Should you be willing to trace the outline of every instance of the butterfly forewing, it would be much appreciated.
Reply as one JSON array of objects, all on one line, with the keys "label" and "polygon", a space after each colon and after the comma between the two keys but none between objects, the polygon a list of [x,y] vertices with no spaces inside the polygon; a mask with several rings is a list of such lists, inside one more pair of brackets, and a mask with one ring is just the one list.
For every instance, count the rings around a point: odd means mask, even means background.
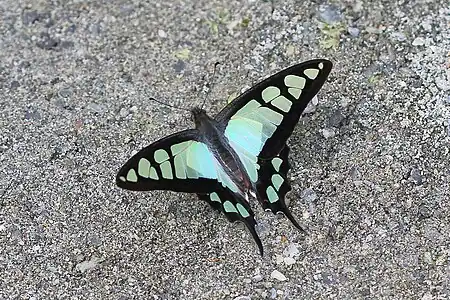
[{"label": "butterfly forewing", "polygon": [[158,141],[146,147],[133,156],[120,170],[117,175],[116,180],[118,186],[125,189],[140,191],[155,190],[171,190],[175,191],[196,193],[200,192],[205,193],[214,191],[218,185],[216,163],[212,154],[203,142],[199,141],[199,134],[197,130],[186,130],[169,136]]},{"label": "butterfly forewing", "polygon": [[224,125],[224,133],[243,161],[250,175],[256,174],[256,170],[247,167],[255,164],[257,157],[267,159],[272,158],[278,154],[284,146],[287,139],[291,134],[300,117],[310,100],[314,97],[325,81],[332,68],[331,61],[318,59],[305,62],[286,69],[272,76],[258,84],[235,99],[216,116],[217,120]]}]

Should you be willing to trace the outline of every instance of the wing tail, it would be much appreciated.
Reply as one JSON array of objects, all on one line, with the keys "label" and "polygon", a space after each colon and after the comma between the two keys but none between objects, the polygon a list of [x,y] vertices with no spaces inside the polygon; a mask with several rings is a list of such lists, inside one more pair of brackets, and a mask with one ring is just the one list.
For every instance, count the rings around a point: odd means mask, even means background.
[{"label": "wing tail", "polygon": [[286,205],[285,200],[285,195],[291,190],[291,186],[287,177],[287,174],[290,168],[290,164],[288,160],[289,148],[286,144],[279,154],[270,160],[258,160],[261,167],[259,171],[259,180],[256,185],[257,191],[258,199],[265,210],[271,210],[274,214],[283,213],[292,223],[296,227],[300,230],[306,233],[306,229],[298,223]]},{"label": "wing tail", "polygon": [[227,219],[231,222],[239,221],[245,224],[252,236],[254,240],[258,247],[261,256],[263,256],[263,248],[262,243],[256,231],[256,221],[254,217],[254,213],[246,201],[239,195],[232,192],[225,188],[218,188],[214,192],[206,194],[197,194],[199,199],[203,200],[207,202],[215,209],[220,211],[224,213]]}]

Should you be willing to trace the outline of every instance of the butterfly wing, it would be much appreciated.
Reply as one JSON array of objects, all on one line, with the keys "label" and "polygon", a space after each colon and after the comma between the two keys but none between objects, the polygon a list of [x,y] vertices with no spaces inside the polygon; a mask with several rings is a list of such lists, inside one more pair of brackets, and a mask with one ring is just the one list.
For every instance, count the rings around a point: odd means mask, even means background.
[{"label": "butterfly wing", "polygon": [[200,199],[207,201],[211,206],[223,212],[229,221],[242,221],[249,230],[258,246],[262,256],[263,252],[262,244],[256,232],[254,214],[247,202],[238,194],[230,190],[229,186],[233,184],[220,166],[204,143],[200,141],[198,131],[194,129],[176,133],[160,140],[146,147],[133,156],[119,171],[116,178],[117,185],[122,188],[139,191],[154,190],[167,190],[197,193]]},{"label": "butterfly wing", "polygon": [[317,59],[292,66],[268,78],[244,93],[234,100],[215,117],[223,126],[224,134],[242,162],[251,181],[255,184],[257,191],[257,197],[265,209],[269,209],[274,213],[283,212],[297,228],[302,229],[292,216],[285,204],[284,199],[285,195],[291,188],[287,179],[287,173],[289,169],[288,155],[289,149],[286,145],[286,141],[291,134],[303,111],[325,82],[332,68],[332,64],[329,60]]},{"label": "butterfly wing", "polygon": [[317,59],[295,65],[276,74],[261,82],[235,99],[216,116],[216,120],[224,126],[224,134],[239,153],[242,148],[254,162],[254,156],[266,159],[273,158],[281,151],[307,105],[323,85],[331,70],[332,64],[329,60]]},{"label": "butterfly wing", "polygon": [[223,172],[217,165],[215,158],[203,142],[199,138],[198,130],[192,129],[176,133],[166,137],[148,146],[140,151],[127,161],[117,174],[116,178],[116,182],[118,186],[125,189],[138,191],[159,190],[169,190],[182,192],[203,193],[214,192],[217,188],[222,186],[218,180]]},{"label": "butterfly wing", "polygon": [[207,202],[215,209],[220,211],[224,213],[227,218],[230,222],[240,221],[243,222],[250,232],[258,247],[260,252],[261,256],[263,255],[263,247],[260,239],[255,229],[256,223],[254,217],[254,213],[248,204],[248,202],[238,194],[231,191],[227,188],[223,187],[218,187],[214,192],[205,194],[198,194],[198,196],[201,200],[205,200]]},{"label": "butterfly wing", "polygon": [[282,151],[275,157],[269,160],[259,160],[257,163],[261,165],[260,174],[261,174],[260,179],[256,184],[257,197],[265,210],[270,210],[275,214],[282,213],[292,222],[294,226],[306,233],[306,231],[295,219],[287,207],[285,201],[285,195],[292,189],[288,179],[287,174],[290,168],[290,164],[288,158],[289,148],[286,144]]}]

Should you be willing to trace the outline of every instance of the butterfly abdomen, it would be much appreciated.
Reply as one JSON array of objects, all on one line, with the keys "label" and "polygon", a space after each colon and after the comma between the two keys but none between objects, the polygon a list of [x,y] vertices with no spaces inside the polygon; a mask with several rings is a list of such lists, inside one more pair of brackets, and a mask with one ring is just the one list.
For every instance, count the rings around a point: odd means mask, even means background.
[{"label": "butterfly abdomen", "polygon": [[[207,115],[205,111],[201,110],[194,110],[193,115],[197,129],[202,136],[201,138],[205,143],[210,151],[214,156],[219,165],[223,168],[224,174],[227,178],[223,178],[222,183],[233,191],[244,196],[248,190],[252,188],[251,182],[240,160],[238,155],[229,143],[218,123]],[[231,185],[237,186],[237,190],[232,188]]]}]

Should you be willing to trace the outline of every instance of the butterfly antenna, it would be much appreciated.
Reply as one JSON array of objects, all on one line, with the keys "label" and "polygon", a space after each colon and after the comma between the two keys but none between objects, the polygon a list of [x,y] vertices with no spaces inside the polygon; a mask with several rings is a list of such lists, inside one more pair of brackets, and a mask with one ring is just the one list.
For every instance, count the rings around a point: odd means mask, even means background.
[{"label": "butterfly antenna", "polygon": [[[14,183],[14,179],[13,181],[12,179],[8,186],[4,189],[2,193],[1,192],[0,200],[2,200],[2,199],[6,194],[13,184]],[[2,202],[0,204],[2,204],[3,200]]]},{"label": "butterfly antenna", "polygon": [[156,99],[152,97],[149,98],[149,99],[158,103],[165,106],[176,109],[190,112],[190,110],[182,107],[179,107],[169,104],[166,103]]},{"label": "butterfly antenna", "polygon": [[206,92],[204,99],[201,106],[201,108],[202,110],[206,102],[206,100],[208,97],[211,91],[211,86],[212,86],[214,82],[214,78],[216,74],[217,66],[220,65],[220,62],[216,62],[214,65],[214,69],[213,71],[212,78],[213,78],[211,82],[210,87]]}]

